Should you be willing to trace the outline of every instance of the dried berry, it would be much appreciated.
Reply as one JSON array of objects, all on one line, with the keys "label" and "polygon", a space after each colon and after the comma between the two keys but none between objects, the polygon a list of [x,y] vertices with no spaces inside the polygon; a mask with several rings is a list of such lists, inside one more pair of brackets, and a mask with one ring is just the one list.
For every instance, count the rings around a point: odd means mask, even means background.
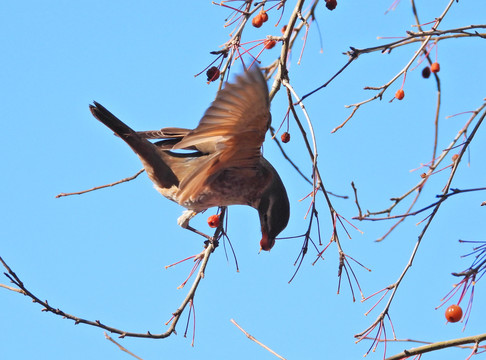
[{"label": "dried berry", "polygon": [[431,64],[431,68],[430,66],[431,72],[436,73],[438,73],[440,71],[440,67],[439,63],[435,62],[436,63]]},{"label": "dried berry", "polygon": [[395,95],[395,98],[399,99],[397,100],[402,100],[404,98],[405,94],[403,89],[399,89],[399,91],[398,89]]},{"label": "dried berry", "polygon": [[263,23],[267,21],[268,21],[268,15],[266,11],[262,10],[260,13],[261,18],[263,22]]},{"label": "dried berry", "polygon": [[284,143],[288,143],[290,140],[290,134],[288,132],[284,132],[281,136],[281,141]]},{"label": "dried berry", "polygon": [[461,320],[463,315],[463,312],[460,306],[455,304],[448,307],[445,312],[445,316],[448,322],[452,322],[453,323],[457,322]]},{"label": "dried berry", "polygon": [[260,242],[260,244],[261,250],[268,251],[270,251],[272,247],[273,247],[275,243],[275,239],[271,240],[270,238],[269,240],[268,234],[266,234],[264,233]]},{"label": "dried berry", "polygon": [[454,154],[452,157],[452,161],[455,162],[459,157],[459,155],[458,154]]},{"label": "dried berry", "polygon": [[260,28],[262,26],[263,22],[263,20],[261,14],[257,14],[252,20],[252,25],[257,28]]},{"label": "dried berry", "polygon": [[218,215],[213,215],[209,216],[207,221],[209,226],[212,228],[215,228],[219,226],[220,222],[220,216]]},{"label": "dried berry", "polygon": [[276,45],[276,41],[274,40],[265,40],[264,43],[264,48],[267,49],[271,49]]},{"label": "dried berry", "polygon": [[430,77],[431,71],[431,70],[427,65],[422,71],[422,77],[426,79]]},{"label": "dried berry", "polygon": [[427,174],[426,173],[422,173],[421,176],[421,178],[426,178],[427,176]]},{"label": "dried berry", "polygon": [[281,33],[284,34],[285,33],[287,29],[287,25],[284,25],[281,29]]},{"label": "dried berry", "polygon": [[220,71],[217,67],[213,66],[214,67],[209,68],[206,73],[207,77],[207,81],[210,82],[214,81],[218,79],[220,75]]},{"label": "dried berry", "polygon": [[331,11],[335,9],[337,5],[337,0],[326,0],[326,6],[330,11],[331,9]]}]

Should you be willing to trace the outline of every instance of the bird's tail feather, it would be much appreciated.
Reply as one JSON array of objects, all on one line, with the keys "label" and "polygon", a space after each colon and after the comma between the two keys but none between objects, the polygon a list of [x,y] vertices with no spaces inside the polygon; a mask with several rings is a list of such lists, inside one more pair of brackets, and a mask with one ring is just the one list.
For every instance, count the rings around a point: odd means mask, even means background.
[{"label": "bird's tail feather", "polygon": [[89,106],[90,110],[94,117],[110,129],[130,146],[135,153],[139,156],[151,180],[160,187],[169,188],[173,185],[178,185],[179,182],[176,176],[164,160],[162,151],[155,145],[140,135],[120,120],[99,103],[93,102],[94,105]]}]

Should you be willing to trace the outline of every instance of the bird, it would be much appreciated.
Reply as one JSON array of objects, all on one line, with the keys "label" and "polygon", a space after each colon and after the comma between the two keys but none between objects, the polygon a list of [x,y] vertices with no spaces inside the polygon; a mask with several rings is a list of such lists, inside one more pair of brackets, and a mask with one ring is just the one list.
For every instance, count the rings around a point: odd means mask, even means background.
[{"label": "bird", "polygon": [[100,104],[95,101],[89,107],[93,116],[110,129],[132,149],[142,162],[147,174],[157,191],[167,198],[186,208],[177,223],[184,228],[190,228],[189,221],[196,214],[215,206],[248,205],[258,210],[262,235],[260,242],[261,249],[268,251],[274,246],[276,237],[286,228],[290,215],[290,206],[285,186],[275,168],[263,157],[261,148],[271,123],[270,103],[267,83],[260,69],[256,68],[237,76],[235,81],[227,84],[217,92],[215,99],[205,112],[196,128],[192,129],[168,127],[159,130],[135,131]]}]

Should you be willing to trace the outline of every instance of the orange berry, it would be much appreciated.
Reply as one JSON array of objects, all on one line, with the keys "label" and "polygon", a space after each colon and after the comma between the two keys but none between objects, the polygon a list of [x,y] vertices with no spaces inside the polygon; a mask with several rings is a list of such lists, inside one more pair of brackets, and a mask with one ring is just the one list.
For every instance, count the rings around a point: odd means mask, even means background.
[{"label": "orange berry", "polygon": [[270,251],[273,246],[274,246],[275,240],[272,241],[274,242],[271,242],[267,235],[263,235],[262,240],[261,238],[260,244],[261,250],[268,251]]},{"label": "orange berry", "polygon": [[426,173],[422,173],[421,176],[421,178],[426,178],[427,176],[427,174]]},{"label": "orange berry", "polygon": [[260,15],[262,19],[263,23],[264,22],[268,21],[268,15],[266,11],[262,10],[260,13]]},{"label": "orange berry", "polygon": [[267,49],[271,49],[276,45],[276,41],[274,40],[265,40],[264,43],[264,48]]},{"label": "orange berry", "polygon": [[287,29],[287,25],[284,25],[281,30],[281,33],[284,34],[285,33]]},{"label": "orange berry", "polygon": [[452,161],[454,162],[458,159],[459,155],[458,154],[454,154],[452,157]]},{"label": "orange berry", "polygon": [[281,141],[284,143],[288,143],[290,140],[290,134],[288,132],[284,132],[281,136]]},{"label": "orange berry", "polygon": [[335,9],[337,5],[337,0],[326,0],[326,6],[330,11],[331,9],[331,11]]},{"label": "orange berry", "polygon": [[212,228],[214,228],[218,227],[220,223],[220,219],[219,215],[213,215],[209,216],[207,221],[209,226]]},{"label": "orange berry", "polygon": [[422,74],[423,78],[429,78],[431,73],[431,69],[427,66],[422,70]]},{"label": "orange berry", "polygon": [[214,81],[218,79],[220,75],[220,71],[217,67],[213,66],[214,67],[209,68],[206,73],[207,77],[207,81],[210,82]]},{"label": "orange berry", "polygon": [[404,98],[405,94],[403,89],[399,89],[399,91],[398,89],[395,95],[395,98],[399,99],[397,100],[402,100]]},{"label": "orange berry", "polygon": [[261,14],[257,14],[252,20],[252,25],[257,28],[260,28],[262,26],[263,22],[263,20]]},{"label": "orange berry", "polygon": [[431,64],[430,68],[431,72],[436,73],[438,73],[440,71],[440,67],[439,63],[435,62],[432,64]]},{"label": "orange berry", "polygon": [[461,320],[463,315],[463,312],[460,306],[455,304],[448,307],[445,312],[445,316],[448,322],[452,322],[453,323],[457,322]]}]

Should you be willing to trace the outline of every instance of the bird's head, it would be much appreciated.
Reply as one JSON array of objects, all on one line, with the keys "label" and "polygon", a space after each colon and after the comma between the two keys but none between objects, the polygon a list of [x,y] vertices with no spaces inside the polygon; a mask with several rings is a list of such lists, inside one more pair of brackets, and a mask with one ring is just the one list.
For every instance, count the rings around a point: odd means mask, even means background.
[{"label": "bird's head", "polygon": [[257,208],[259,214],[261,226],[262,236],[260,243],[261,249],[268,251],[274,246],[276,238],[280,232],[284,230],[288,223],[290,215],[290,208],[286,190],[277,172],[271,167],[273,175],[272,181],[262,195],[261,199]]}]

